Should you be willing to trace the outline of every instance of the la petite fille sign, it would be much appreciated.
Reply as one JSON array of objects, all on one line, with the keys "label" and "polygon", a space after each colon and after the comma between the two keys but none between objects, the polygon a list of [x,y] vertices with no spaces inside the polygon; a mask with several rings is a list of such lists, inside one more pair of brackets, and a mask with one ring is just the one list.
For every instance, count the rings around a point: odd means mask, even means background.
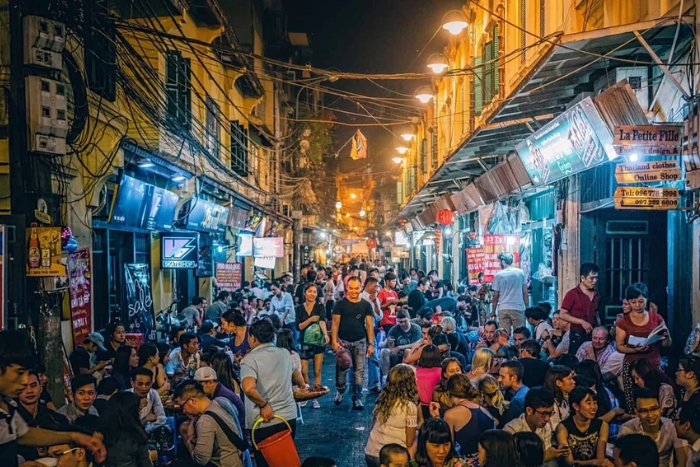
[{"label": "la petite fille sign", "polygon": [[616,126],[614,133],[614,145],[631,146],[661,147],[666,146],[676,146],[680,145],[681,139],[681,127],[678,125],[651,125],[629,126]]}]

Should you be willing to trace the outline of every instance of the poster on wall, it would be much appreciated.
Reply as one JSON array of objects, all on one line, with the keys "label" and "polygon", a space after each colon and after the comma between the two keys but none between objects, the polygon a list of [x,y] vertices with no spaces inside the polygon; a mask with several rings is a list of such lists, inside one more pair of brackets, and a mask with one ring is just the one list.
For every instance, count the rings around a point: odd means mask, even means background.
[{"label": "poster on wall", "polygon": [[140,333],[146,338],[152,340],[156,338],[154,316],[152,308],[153,303],[152,294],[150,283],[150,273],[148,264],[138,263],[125,264],[126,300],[127,304],[127,320],[125,324],[127,333]]},{"label": "poster on wall", "polygon": [[217,262],[215,267],[216,271],[216,278],[218,290],[223,291],[234,292],[242,287],[242,263],[238,262]]},{"label": "poster on wall", "polygon": [[0,224],[0,331],[6,329],[5,300],[6,287],[5,283],[6,277],[6,249],[5,226]]},{"label": "poster on wall", "polygon": [[479,285],[478,274],[484,271],[484,247],[475,247],[473,248],[467,248],[466,251],[467,269],[468,273],[469,285]]},{"label": "poster on wall", "polygon": [[212,236],[208,234],[203,233],[199,235],[197,262],[197,266],[195,270],[195,277],[212,277],[214,274],[213,266],[214,258],[213,252],[214,248],[214,240]]},{"label": "poster on wall", "polygon": [[67,276],[66,266],[61,262],[61,227],[39,227],[34,224],[26,230],[27,260],[27,264],[26,268],[28,277],[44,277]]},{"label": "poster on wall", "polygon": [[76,347],[81,344],[86,336],[92,331],[91,306],[92,301],[91,290],[91,273],[90,250],[86,248],[82,248],[69,255],[68,261],[69,279],[69,291],[71,318],[74,346]]},{"label": "poster on wall", "polygon": [[520,267],[520,235],[488,234],[484,236],[484,282],[493,282],[495,274],[501,270],[500,263],[498,259],[498,255],[503,252],[508,252],[513,254],[514,258],[513,266]]}]

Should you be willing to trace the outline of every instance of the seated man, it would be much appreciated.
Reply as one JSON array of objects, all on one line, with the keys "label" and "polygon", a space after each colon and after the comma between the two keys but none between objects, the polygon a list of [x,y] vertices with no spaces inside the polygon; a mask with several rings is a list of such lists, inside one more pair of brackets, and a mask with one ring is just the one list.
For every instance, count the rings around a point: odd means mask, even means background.
[{"label": "seated man", "polygon": [[216,347],[222,350],[226,348],[226,343],[216,338],[216,331],[213,321],[205,320],[202,324],[199,337],[200,341],[200,345],[199,346],[204,353],[208,352],[212,347]]},{"label": "seated man", "polygon": [[141,367],[134,370],[131,375],[131,388],[127,390],[137,395],[141,401],[140,410],[140,420],[146,432],[150,434],[159,427],[166,424],[166,416],[162,402],[157,390],[152,389],[153,379],[153,374],[151,370]]},{"label": "seated man", "polygon": [[[656,467],[660,465],[659,454],[654,443],[650,437],[639,434],[629,434],[617,438],[614,445],[613,456],[615,467]],[[677,463],[682,467],[686,464]]]},{"label": "seated man", "polygon": [[541,349],[539,344],[533,339],[526,339],[520,346],[520,362],[524,368],[523,383],[529,387],[540,386],[544,385],[545,376],[550,367],[548,363],[539,358]]},{"label": "seated man", "polygon": [[523,327],[518,327],[513,330],[513,340],[516,348],[519,352],[522,342],[532,338],[530,330],[527,327],[521,326]]},{"label": "seated man", "polygon": [[222,397],[228,400],[236,408],[237,414],[239,420],[244,420],[245,409],[243,401],[239,396],[219,382],[216,372],[210,367],[201,367],[195,374],[194,379],[201,384],[205,393],[209,398],[214,399]]},{"label": "seated man", "polygon": [[71,387],[73,395],[73,401],[69,404],[65,405],[58,410],[58,413],[65,416],[71,424],[77,419],[85,415],[90,415],[99,416],[99,414],[93,405],[96,398],[96,380],[90,374],[81,374],[74,377],[71,383]]},{"label": "seated man", "polygon": [[402,310],[396,314],[397,324],[389,330],[386,340],[380,344],[381,351],[380,366],[383,375],[387,375],[392,367],[404,360],[404,352],[412,348],[415,343],[421,340],[422,336],[421,328],[416,324],[411,322],[409,312]]},{"label": "seated man", "polygon": [[524,385],[522,381],[524,370],[522,364],[516,360],[503,362],[499,369],[498,382],[500,387],[505,397],[510,403],[500,419],[501,428],[506,424],[522,415],[525,411],[525,398],[529,389]]},{"label": "seated man", "polygon": [[642,434],[653,440],[656,444],[659,456],[657,466],[662,467],[672,467],[671,459],[673,454],[679,466],[686,466],[687,456],[685,448],[685,442],[677,436],[673,421],[662,417],[662,411],[657,395],[648,388],[636,388],[634,394],[635,406],[637,417],[623,424],[619,431],[619,436],[634,434]]},{"label": "seated man", "polygon": [[179,338],[179,344],[181,345],[170,353],[169,360],[165,366],[166,373],[169,378],[180,377],[189,378],[193,377],[200,365],[199,348],[199,341],[197,336],[193,333],[185,332]]},{"label": "seated man", "polygon": [[[90,451],[73,443],[67,443],[50,446],[48,449],[48,456],[57,459],[56,467],[92,467],[94,462],[94,456]],[[49,464],[41,464],[45,466]]]}]

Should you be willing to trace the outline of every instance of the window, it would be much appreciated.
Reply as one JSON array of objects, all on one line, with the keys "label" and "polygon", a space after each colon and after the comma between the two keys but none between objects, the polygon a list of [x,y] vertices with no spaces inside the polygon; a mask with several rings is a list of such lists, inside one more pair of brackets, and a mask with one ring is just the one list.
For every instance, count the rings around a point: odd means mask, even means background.
[{"label": "window", "polygon": [[423,138],[421,142],[420,157],[420,166],[422,174],[426,174],[428,170],[428,142],[427,138]]},{"label": "window", "polygon": [[403,190],[403,183],[399,180],[395,183],[397,183],[396,187],[397,193],[397,202],[399,206],[403,205],[403,199],[404,195]]},{"label": "window", "polygon": [[94,0],[85,3],[85,24],[84,59],[88,88],[110,102],[116,101],[116,74],[117,70],[115,38],[115,23],[108,18],[108,2],[103,0]]},{"label": "window", "polygon": [[246,128],[242,124],[237,121],[231,121],[231,169],[243,177],[248,177],[248,133]]},{"label": "window", "polygon": [[184,131],[187,132],[191,129],[191,84],[190,77],[191,71],[190,64],[190,60],[183,58],[179,51],[168,51],[166,54],[166,84],[167,111],[166,118],[167,122],[176,133]]},{"label": "window", "polygon": [[483,79],[482,88],[483,96],[482,105],[490,103],[494,97],[498,95],[499,84],[498,67],[498,27],[494,26],[492,33],[492,40],[484,44],[482,52],[483,65],[482,72]]},{"label": "window", "polygon": [[526,61],[526,55],[527,37],[526,28],[527,30],[526,1],[528,0],[520,0],[520,23],[521,27],[520,36],[520,45],[521,49],[520,58],[520,62],[523,63]]},{"label": "window", "polygon": [[481,57],[475,57],[474,62],[474,67],[477,71],[473,77],[472,82],[474,97],[472,101],[474,108],[474,115],[480,115],[482,111],[483,107],[483,76],[482,61]]},{"label": "window", "polygon": [[437,130],[433,129],[431,136],[432,141],[431,142],[431,164],[433,168],[436,168],[438,164],[438,137]]},{"label": "window", "polygon": [[219,119],[220,113],[220,109],[216,101],[207,95],[206,104],[206,111],[205,122],[206,126],[205,145],[206,149],[218,160],[220,157],[220,124]]}]

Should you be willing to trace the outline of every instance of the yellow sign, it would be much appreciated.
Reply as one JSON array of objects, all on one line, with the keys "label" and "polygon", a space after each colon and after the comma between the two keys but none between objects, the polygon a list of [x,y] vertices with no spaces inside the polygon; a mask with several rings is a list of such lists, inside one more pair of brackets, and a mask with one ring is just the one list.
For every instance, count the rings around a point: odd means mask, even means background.
[{"label": "yellow sign", "polygon": [[681,142],[681,125],[621,125],[614,128],[614,145],[631,146],[645,146],[649,147],[670,146],[679,146]]},{"label": "yellow sign", "polygon": [[634,183],[655,182],[677,181],[681,179],[681,175],[680,164],[675,161],[656,161],[629,163],[623,163],[616,166],[615,176],[617,183],[622,184]]},{"label": "yellow sign", "polygon": [[615,208],[623,210],[625,209],[636,210],[670,210],[677,209],[679,204],[679,190],[672,188],[660,188],[632,187],[624,188],[620,187],[616,189],[614,197]]},{"label": "yellow sign", "polygon": [[34,224],[26,229],[27,251],[27,277],[42,277],[63,276],[67,275],[66,266],[61,263],[61,227],[38,227]]}]

